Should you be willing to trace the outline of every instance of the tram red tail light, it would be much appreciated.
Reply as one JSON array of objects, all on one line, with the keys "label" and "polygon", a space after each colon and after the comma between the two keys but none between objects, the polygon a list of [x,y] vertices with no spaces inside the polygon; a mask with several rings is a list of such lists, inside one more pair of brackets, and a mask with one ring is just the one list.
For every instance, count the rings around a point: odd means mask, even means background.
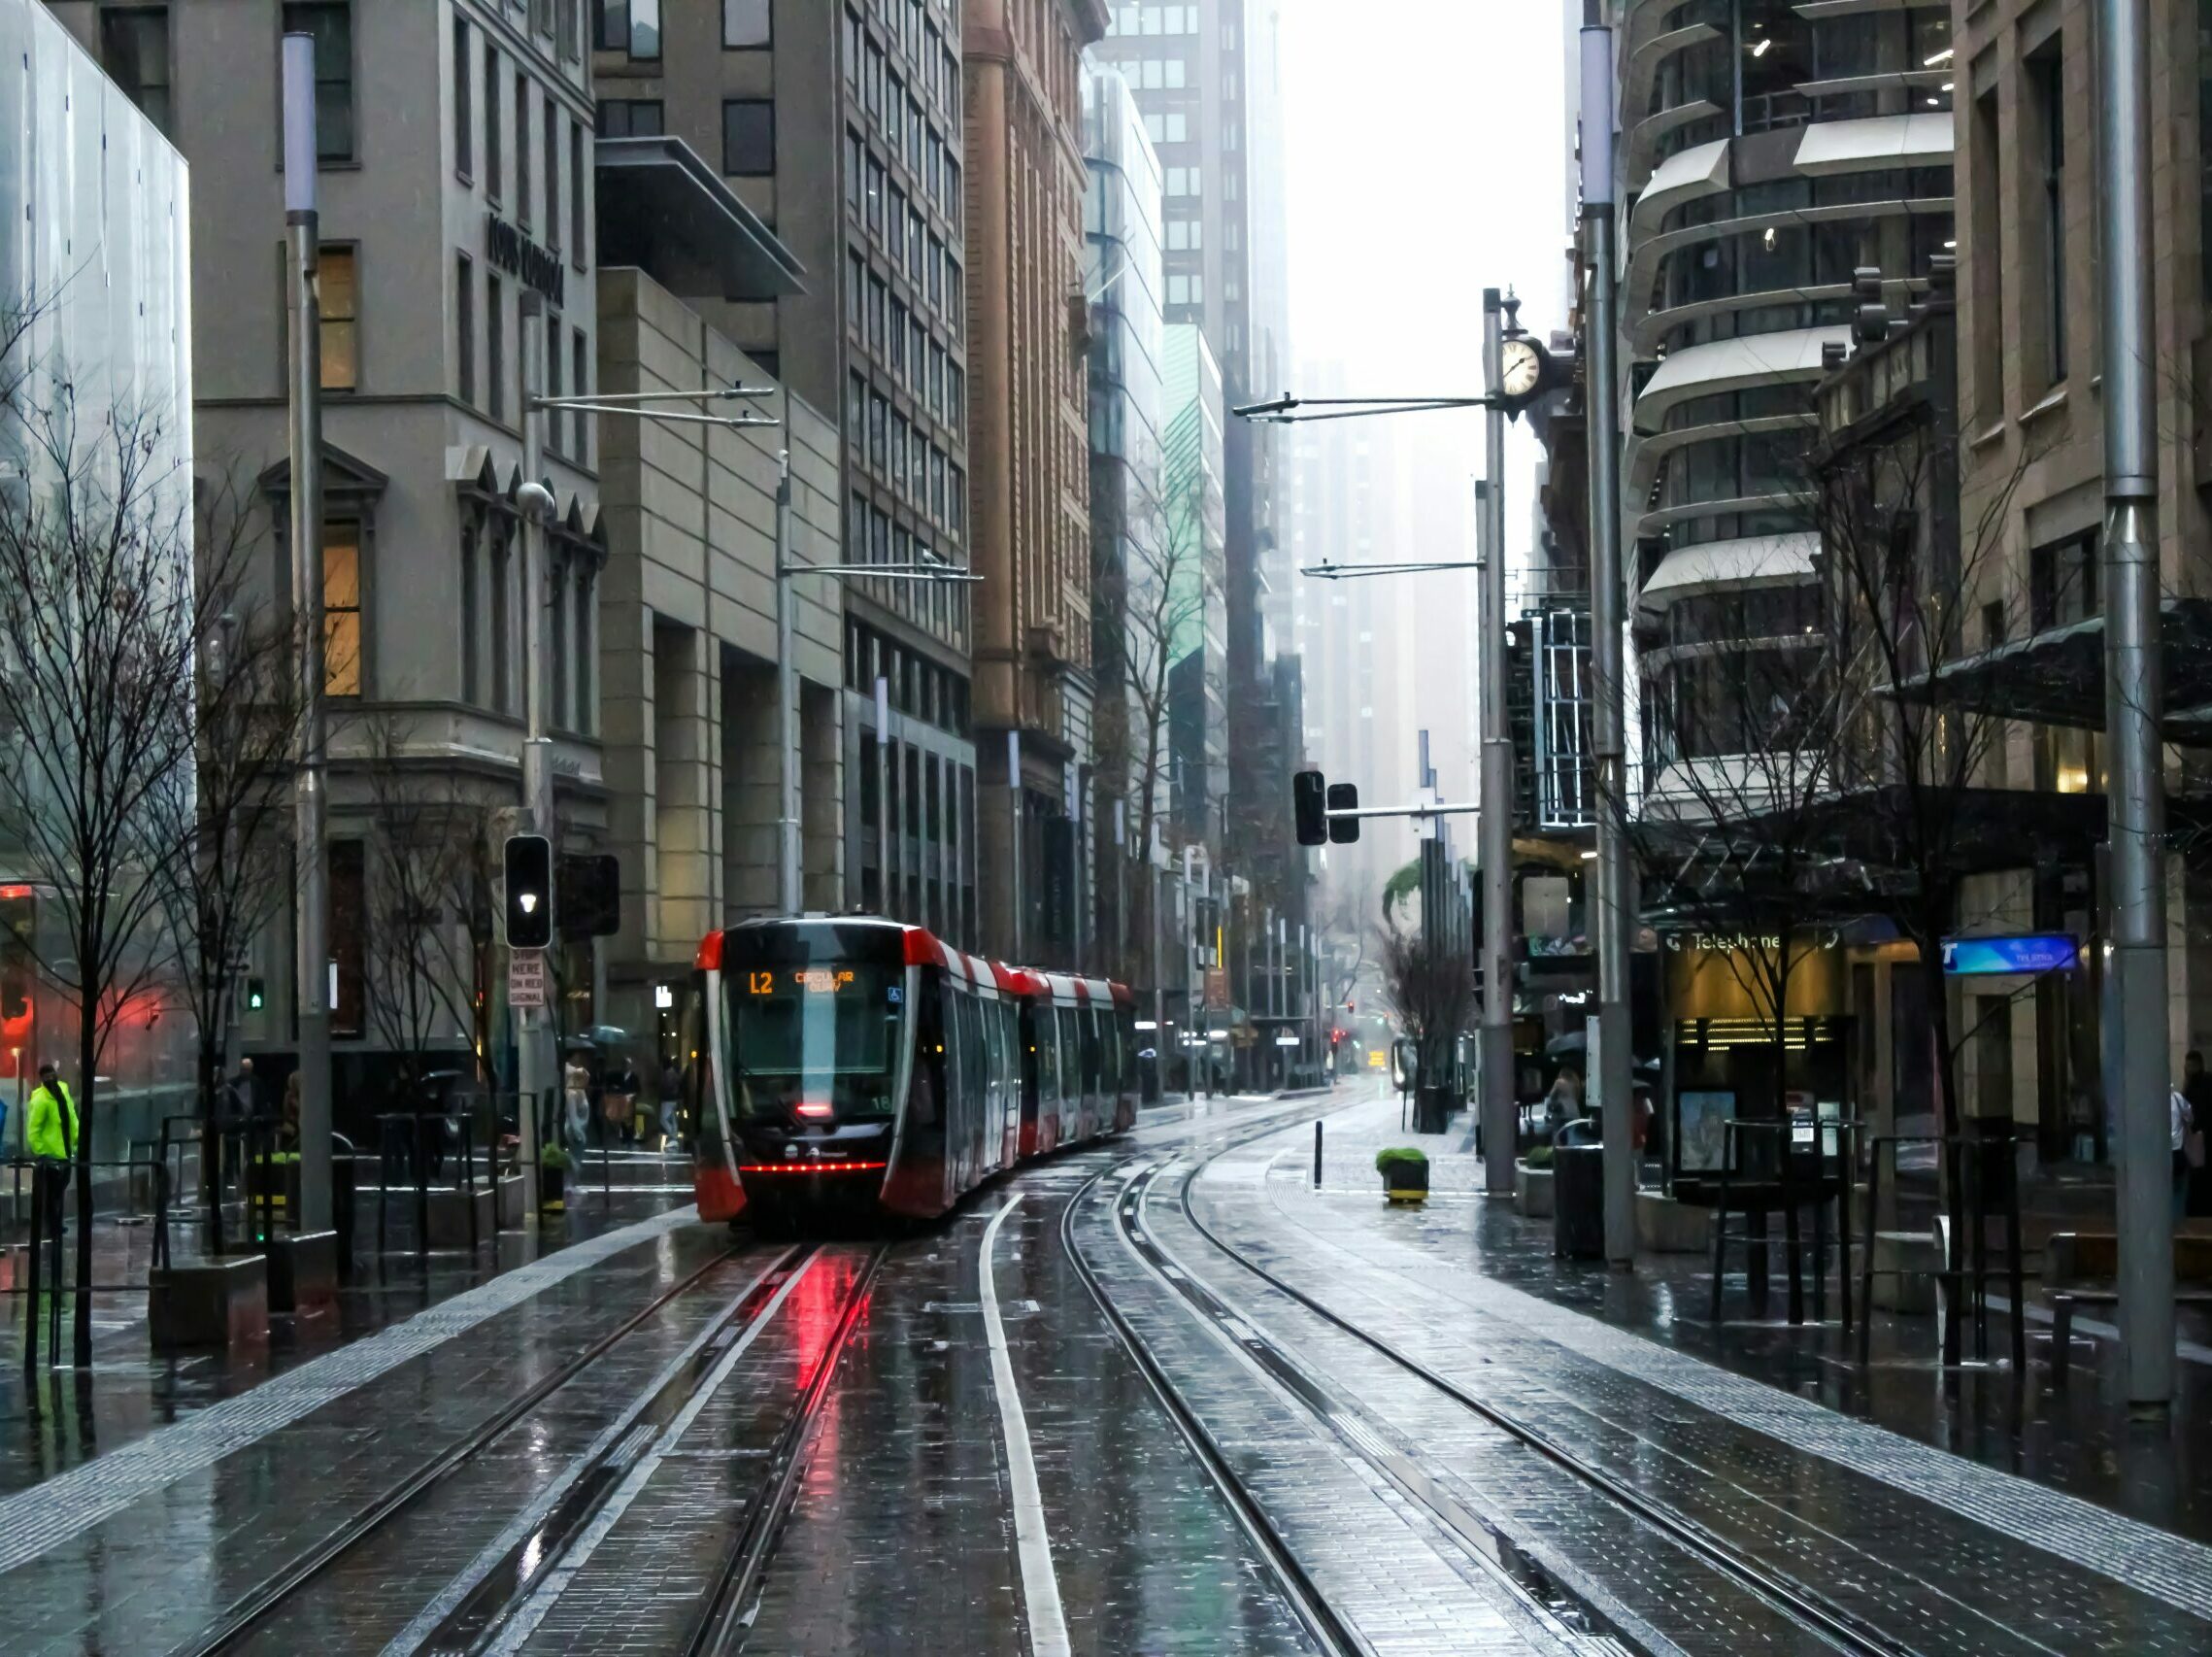
[{"label": "tram red tail light", "polygon": [[794,1112],[798,1117],[809,1120],[824,1120],[833,1116],[833,1106],[829,1103],[818,1101],[805,1101],[794,1105]]}]

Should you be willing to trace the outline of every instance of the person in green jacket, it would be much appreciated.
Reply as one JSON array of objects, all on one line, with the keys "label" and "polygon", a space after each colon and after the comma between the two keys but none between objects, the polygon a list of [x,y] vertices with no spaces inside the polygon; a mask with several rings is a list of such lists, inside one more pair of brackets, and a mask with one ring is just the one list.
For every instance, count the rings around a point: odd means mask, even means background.
[{"label": "person in green jacket", "polygon": [[40,1187],[39,1199],[46,1215],[46,1227],[58,1252],[62,1231],[69,1164],[77,1152],[79,1121],[75,1102],[54,1063],[49,1060],[39,1065],[40,1084],[27,1102],[25,1117],[25,1149],[37,1165],[34,1175]]},{"label": "person in green jacket", "polygon": [[28,1099],[25,1120],[25,1148],[31,1159],[43,1161],[66,1162],[74,1156],[78,1138],[78,1116],[74,1100],[65,1083],[60,1080],[57,1065],[50,1060],[42,1063],[39,1069],[40,1084]]}]

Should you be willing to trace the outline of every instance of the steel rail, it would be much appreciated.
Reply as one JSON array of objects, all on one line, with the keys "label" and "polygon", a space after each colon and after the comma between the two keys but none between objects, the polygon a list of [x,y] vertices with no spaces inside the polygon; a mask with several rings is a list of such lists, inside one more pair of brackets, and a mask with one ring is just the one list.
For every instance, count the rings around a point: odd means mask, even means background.
[{"label": "steel rail", "polygon": [[602,1358],[666,1305],[690,1291],[708,1275],[749,1250],[732,1245],[655,1297],[620,1324],[598,1338],[360,1509],[348,1524],[283,1567],[233,1604],[220,1621],[173,1650],[172,1657],[205,1657],[231,1649],[266,1616],[448,1477],[466,1465],[547,1400]]},{"label": "steel rail", "polygon": [[1843,1649],[1869,1657],[1908,1657],[1914,1648],[1893,1641],[1856,1616],[1787,1578],[1759,1566],[1695,1523],[1572,1453],[1548,1435],[1474,1396],[1280,1276],[1223,1238],[1198,1217],[1190,1199],[1191,1185],[1205,1166],[1233,1147],[1226,1147],[1190,1168],[1180,1185],[1179,1200],[1183,1216],[1198,1234],[1236,1265],[1460,1405],[1503,1431],[1716,1570]]}]

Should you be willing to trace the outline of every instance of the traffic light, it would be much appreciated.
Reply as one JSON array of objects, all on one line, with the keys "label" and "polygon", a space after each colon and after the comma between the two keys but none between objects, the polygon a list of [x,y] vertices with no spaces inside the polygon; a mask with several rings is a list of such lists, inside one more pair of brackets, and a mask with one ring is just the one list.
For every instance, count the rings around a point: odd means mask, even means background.
[{"label": "traffic light", "polygon": [[576,939],[616,935],[620,927],[620,871],[619,859],[612,855],[563,855],[557,867],[556,901],[561,936]]},{"label": "traffic light", "polygon": [[1297,843],[1302,846],[1318,846],[1327,842],[1329,835],[1325,810],[1326,787],[1324,775],[1320,771],[1308,770],[1295,773],[1292,780],[1293,804]]},{"label": "traffic light", "polygon": [[[1357,817],[1325,818],[1327,840],[1335,844],[1357,843],[1360,836],[1360,822]],[[1350,811],[1358,809],[1358,791],[1355,784],[1333,784],[1326,789],[1325,807],[1327,811]]]},{"label": "traffic light", "polygon": [[260,977],[248,977],[246,989],[246,1006],[249,1011],[259,1011],[264,1008],[266,1001],[266,993],[265,980]]},{"label": "traffic light", "polygon": [[539,834],[512,835],[506,840],[504,858],[506,941],[511,949],[542,949],[551,946],[554,933],[553,863],[550,839]]}]

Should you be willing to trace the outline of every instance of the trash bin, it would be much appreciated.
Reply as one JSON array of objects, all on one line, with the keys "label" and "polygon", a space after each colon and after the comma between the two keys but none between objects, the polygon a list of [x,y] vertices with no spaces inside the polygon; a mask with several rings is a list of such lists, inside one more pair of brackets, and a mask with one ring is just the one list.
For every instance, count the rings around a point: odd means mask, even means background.
[{"label": "trash bin", "polygon": [[1418,1088],[1416,1096],[1415,1133],[1441,1134],[1447,1131],[1452,1100],[1448,1087],[1424,1084]]},{"label": "trash bin", "polygon": [[1602,1146],[1560,1143],[1554,1148],[1554,1207],[1555,1256],[1567,1259],[1602,1259],[1604,1254],[1603,1154]]}]

